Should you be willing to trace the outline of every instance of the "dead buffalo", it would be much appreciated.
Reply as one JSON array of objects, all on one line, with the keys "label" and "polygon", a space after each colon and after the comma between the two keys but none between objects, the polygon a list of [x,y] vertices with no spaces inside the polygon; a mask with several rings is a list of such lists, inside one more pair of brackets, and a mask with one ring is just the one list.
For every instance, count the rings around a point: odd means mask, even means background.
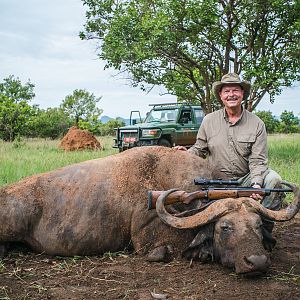
[{"label": "dead buffalo", "polygon": [[[182,253],[189,258],[201,258],[211,255],[225,265],[236,267],[236,271],[242,273],[264,271],[269,263],[268,257],[263,247],[264,237],[261,226],[261,215],[272,220],[285,220],[291,218],[299,208],[299,189],[294,187],[295,197],[294,204],[279,212],[268,211],[249,199],[231,200],[221,201],[208,207],[205,213],[200,213],[193,216],[181,218],[177,226],[178,219],[166,212],[162,205],[163,199],[159,199],[158,211],[163,223],[157,215],[157,211],[147,211],[147,190],[167,190],[174,187],[193,192],[198,188],[192,183],[195,177],[215,178],[219,177],[205,160],[185,152],[162,147],[143,147],[132,149],[116,155],[72,165],[51,172],[30,177],[15,184],[0,189],[0,243],[4,244],[15,241],[27,243],[34,251],[55,255],[73,256],[98,254],[132,248],[138,253],[147,254],[149,260],[163,260]],[[173,227],[188,228],[184,230]],[[177,210],[185,206],[181,204]]]}]

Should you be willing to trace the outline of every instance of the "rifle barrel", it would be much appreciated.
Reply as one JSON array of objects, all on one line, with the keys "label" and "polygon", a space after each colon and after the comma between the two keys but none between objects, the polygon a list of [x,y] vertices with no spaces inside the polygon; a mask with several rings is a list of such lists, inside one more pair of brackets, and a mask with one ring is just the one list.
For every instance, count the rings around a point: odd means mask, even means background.
[{"label": "rifle barrel", "polygon": [[285,189],[276,188],[272,189],[265,189],[270,191],[273,192],[293,192],[293,190],[291,189]]},{"label": "rifle barrel", "polygon": [[217,187],[210,187],[206,188],[202,188],[201,190],[236,190],[250,191],[248,190],[255,191],[273,192],[293,192],[293,190],[291,189],[284,189],[278,188],[270,189],[262,188],[244,187],[230,187],[224,188],[226,187],[221,188]]}]

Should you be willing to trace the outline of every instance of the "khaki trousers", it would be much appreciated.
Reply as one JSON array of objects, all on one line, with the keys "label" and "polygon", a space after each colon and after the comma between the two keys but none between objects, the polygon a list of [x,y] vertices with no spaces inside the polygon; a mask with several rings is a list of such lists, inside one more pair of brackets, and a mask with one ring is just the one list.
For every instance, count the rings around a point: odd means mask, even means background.
[{"label": "khaki trousers", "polygon": [[[272,193],[268,196],[264,197],[262,204],[265,207],[272,210],[279,210],[285,197],[285,193],[279,192],[275,192],[277,193]],[[269,189],[278,188],[282,188],[281,183],[282,179],[278,173],[271,169],[268,169],[267,173],[264,179],[263,186],[263,188]],[[250,172],[244,176],[237,180],[239,181],[241,186],[248,186],[248,188],[251,184]]]}]

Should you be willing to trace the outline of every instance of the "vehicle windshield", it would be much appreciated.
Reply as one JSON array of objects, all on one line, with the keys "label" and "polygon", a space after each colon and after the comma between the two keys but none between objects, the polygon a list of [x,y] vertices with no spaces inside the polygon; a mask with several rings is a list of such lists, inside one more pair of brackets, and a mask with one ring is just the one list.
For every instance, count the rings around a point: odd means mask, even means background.
[{"label": "vehicle windshield", "polygon": [[179,109],[170,109],[156,110],[152,109],[147,116],[145,120],[145,123],[158,122],[175,122],[177,118],[178,110]]}]

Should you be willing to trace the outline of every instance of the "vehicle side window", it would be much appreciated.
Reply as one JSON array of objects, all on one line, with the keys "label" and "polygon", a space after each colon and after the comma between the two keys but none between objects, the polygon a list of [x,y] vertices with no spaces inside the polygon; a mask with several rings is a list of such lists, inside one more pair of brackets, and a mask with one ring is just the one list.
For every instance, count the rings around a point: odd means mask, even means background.
[{"label": "vehicle side window", "polygon": [[161,112],[160,121],[162,122],[166,122],[166,113],[165,112]]},{"label": "vehicle side window", "polygon": [[191,111],[182,111],[181,114],[179,121],[179,123],[188,124],[192,121]]},{"label": "vehicle side window", "polygon": [[163,122],[167,122],[174,121],[175,119],[175,112],[173,111],[165,111],[161,113],[161,118],[159,119]]},{"label": "vehicle side window", "polygon": [[204,115],[203,111],[199,109],[195,109],[194,111],[197,125],[198,124],[202,124],[201,123],[204,117]]}]

